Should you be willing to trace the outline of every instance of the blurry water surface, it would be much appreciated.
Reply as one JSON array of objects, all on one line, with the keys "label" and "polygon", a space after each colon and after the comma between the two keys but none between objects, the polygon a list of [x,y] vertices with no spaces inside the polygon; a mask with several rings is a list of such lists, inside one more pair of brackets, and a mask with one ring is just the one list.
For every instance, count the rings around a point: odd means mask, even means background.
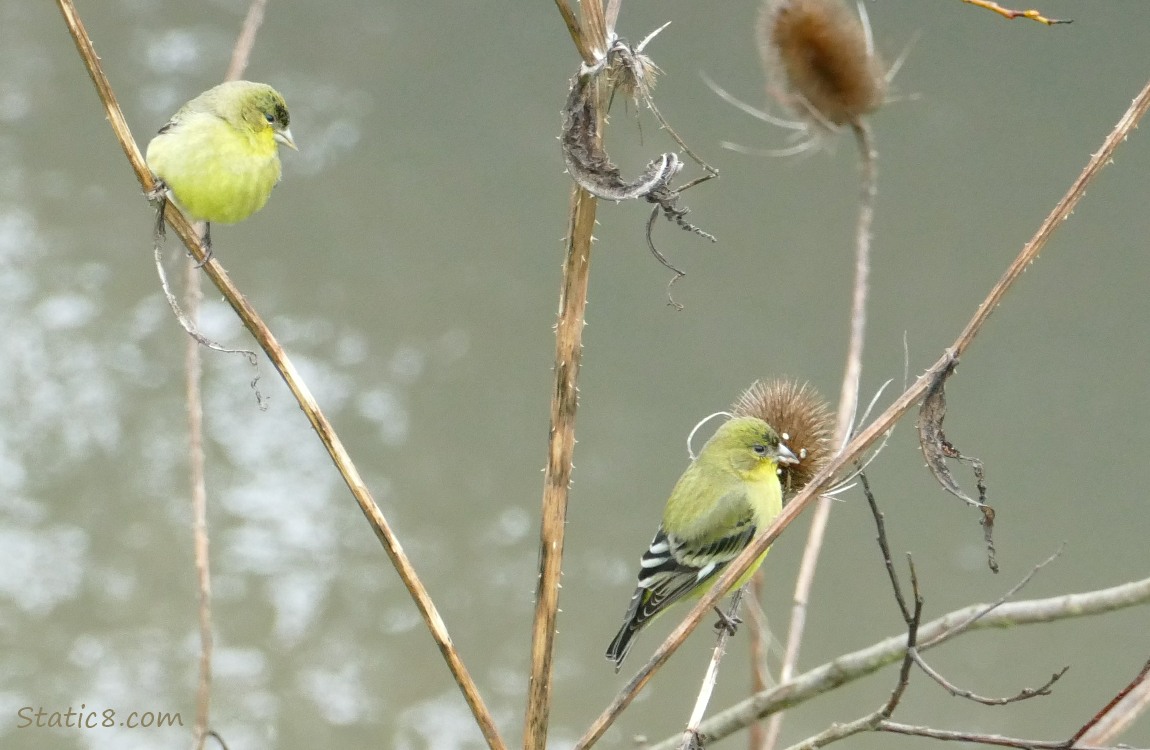
[{"label": "blurry water surface", "polygon": [[[576,55],[553,3],[270,3],[248,73],[286,94],[300,153],[285,154],[285,176],[266,209],[242,225],[214,229],[217,256],[281,339],[340,433],[424,580],[510,744],[520,741],[559,277],[570,185],[555,138]],[[174,749],[190,742],[198,651],[182,379],[184,336],[161,297],[150,256],[150,215],[53,3],[0,0],[0,505],[0,747],[9,748]],[[567,747],[624,682],[601,657],[630,596],[635,565],[685,459],[685,433],[758,377],[791,374],[837,396],[845,341],[858,170],[852,142],[800,159],[755,159],[718,148],[722,140],[763,148],[785,146],[787,136],[722,103],[700,80],[703,71],[752,105],[764,106],[763,77],[752,36],[753,3],[625,2],[619,31],[633,40],[672,20],[647,49],[663,70],[658,105],[682,136],[722,170],[722,178],[684,195],[694,221],[720,238],[715,246],[660,222],[655,240],[688,275],[674,287],[683,312],[665,306],[666,272],[646,252],[643,206],[602,204],[592,274],[552,712],[555,747]],[[923,469],[908,416],[871,472],[896,552],[914,551],[931,615],[998,596],[1065,540],[1066,552],[1023,593],[1035,597],[1108,586],[1147,575],[1150,312],[1150,140],[1138,130],[980,336],[949,386],[948,437],[987,464],[1002,574],[987,572],[976,515],[940,491]],[[1043,12],[1076,21],[1058,29],[1004,19],[953,0],[869,4],[878,45],[891,60],[919,34],[893,89],[900,98],[874,117],[881,173],[863,399],[887,380],[920,373],[954,336],[1150,75],[1150,4],[1043,1]],[[260,382],[271,408],[259,411],[241,358],[205,353],[205,400],[216,641],[213,724],[233,748],[479,748],[482,741],[411,601],[299,410],[265,361]],[[970,636],[931,655],[955,683],[984,694],[1011,694],[1071,664],[1053,696],[1006,708],[972,706],[918,677],[898,717],[907,722],[1052,739],[1068,736],[1134,674],[1150,650],[1145,609],[1102,618]],[[246,4],[106,0],[79,8],[140,144],[184,101],[221,79]],[[811,608],[803,669],[902,630],[858,491],[836,506]],[[697,633],[606,738],[604,747],[626,747],[634,734],[659,739],[682,727],[709,652],[709,637]],[[784,744],[878,706],[894,681],[892,670],[791,712]],[[22,710],[77,711],[180,713],[185,728],[23,729]],[[613,154],[628,171],[672,146],[649,117],[617,105],[609,137]],[[766,610],[781,634],[806,524],[796,524],[772,552]],[[720,708],[747,694],[746,636],[737,636],[712,706]],[[236,347],[252,345],[226,306],[209,292],[202,319],[208,334]],[[639,638],[634,669],[674,623],[668,618]],[[1124,740],[1150,744],[1145,719]],[[852,747],[887,747],[888,738],[863,736]],[[184,265],[172,242],[170,269]]]}]

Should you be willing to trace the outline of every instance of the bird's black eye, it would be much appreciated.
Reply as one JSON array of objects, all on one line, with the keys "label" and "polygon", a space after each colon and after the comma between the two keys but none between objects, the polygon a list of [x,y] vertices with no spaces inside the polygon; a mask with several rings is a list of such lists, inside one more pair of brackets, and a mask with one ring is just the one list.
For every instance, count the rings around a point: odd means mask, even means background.
[{"label": "bird's black eye", "polygon": [[266,121],[270,124],[274,123],[275,121],[275,115],[272,113],[266,113],[265,116]]},{"label": "bird's black eye", "polygon": [[752,447],[756,455],[763,456],[767,454],[767,447],[762,444],[754,444]]}]

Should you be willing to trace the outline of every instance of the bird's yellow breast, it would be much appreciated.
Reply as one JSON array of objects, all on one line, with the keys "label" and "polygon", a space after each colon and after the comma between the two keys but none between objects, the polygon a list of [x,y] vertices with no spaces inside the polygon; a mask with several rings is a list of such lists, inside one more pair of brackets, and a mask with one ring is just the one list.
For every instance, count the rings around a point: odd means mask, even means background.
[{"label": "bird's yellow breast", "polygon": [[188,115],[154,138],[148,147],[146,160],[153,172],[166,183],[175,201],[193,219],[211,222],[232,223],[244,220],[264,206],[282,173],[273,132],[270,127],[256,130],[238,128],[211,114],[196,113]]},{"label": "bird's yellow breast", "polygon": [[738,472],[745,482],[758,482],[777,481],[777,464],[772,461],[761,461],[755,465],[752,469]]}]

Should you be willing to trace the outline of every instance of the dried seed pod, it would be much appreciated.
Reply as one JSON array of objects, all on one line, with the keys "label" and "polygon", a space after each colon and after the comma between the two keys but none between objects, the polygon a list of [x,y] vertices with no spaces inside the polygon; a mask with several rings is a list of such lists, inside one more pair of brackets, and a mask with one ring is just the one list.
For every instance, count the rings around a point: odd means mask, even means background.
[{"label": "dried seed pod", "polygon": [[831,456],[832,413],[827,403],[811,385],[787,379],[775,379],[768,381],[755,381],[738,399],[730,411],[736,416],[753,416],[765,420],[782,436],[785,443],[800,460],[797,464],[780,466],[780,476],[785,502],[797,494],[826,464]]},{"label": "dried seed pod", "polygon": [[855,124],[882,105],[886,98],[887,82],[882,63],[873,50],[868,27],[839,0],[765,0],[758,19],[757,34],[760,50],[775,95],[789,108],[826,129]]}]

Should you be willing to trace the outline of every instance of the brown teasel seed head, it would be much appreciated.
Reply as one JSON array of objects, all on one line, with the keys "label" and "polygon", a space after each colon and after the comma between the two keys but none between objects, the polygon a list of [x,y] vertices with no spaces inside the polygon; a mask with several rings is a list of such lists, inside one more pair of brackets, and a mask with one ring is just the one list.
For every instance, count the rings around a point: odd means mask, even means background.
[{"label": "brown teasel seed head", "polygon": [[780,465],[780,478],[785,502],[793,497],[824,467],[831,457],[832,413],[828,404],[814,388],[807,383],[799,383],[789,379],[782,378],[766,381],[755,381],[739,398],[731,409],[734,416],[755,416],[767,422],[782,436],[785,444],[799,459],[799,464]]},{"label": "brown teasel seed head", "polygon": [[821,125],[845,126],[858,124],[861,118],[877,109],[885,101],[887,85],[882,63],[874,52],[868,48],[867,33],[861,20],[839,0],[765,0],[758,19],[757,34],[761,55],[776,94],[788,108]]}]

